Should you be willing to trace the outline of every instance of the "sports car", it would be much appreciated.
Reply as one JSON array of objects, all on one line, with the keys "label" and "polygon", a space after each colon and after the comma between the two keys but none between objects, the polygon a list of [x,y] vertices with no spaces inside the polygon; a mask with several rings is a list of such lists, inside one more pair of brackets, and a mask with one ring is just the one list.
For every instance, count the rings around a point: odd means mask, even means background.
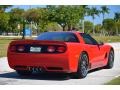
[{"label": "sports car", "polygon": [[9,66],[13,69],[20,75],[29,75],[33,73],[34,71],[38,71],[42,73],[49,72],[56,73],[54,72],[63,73],[71,73],[69,74],[76,78],[85,78],[87,75],[89,70],[95,69],[97,68],[104,67],[109,69],[113,67],[114,59],[114,48],[109,45],[103,43],[99,43],[93,38],[88,34],[75,31],[70,31],[68,32],[46,32],[42,33],[34,40],[20,40],[12,41],[9,46],[8,48],[8,52],[7,54]]}]

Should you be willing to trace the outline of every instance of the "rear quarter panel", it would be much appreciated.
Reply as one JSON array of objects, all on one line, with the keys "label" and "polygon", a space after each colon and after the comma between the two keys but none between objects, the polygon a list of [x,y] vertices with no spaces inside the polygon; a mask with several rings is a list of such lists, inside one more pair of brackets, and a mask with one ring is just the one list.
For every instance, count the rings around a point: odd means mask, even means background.
[{"label": "rear quarter panel", "polygon": [[83,44],[77,43],[66,43],[67,45],[67,50],[68,54],[69,64],[71,66],[69,66],[72,71],[75,72],[77,71],[78,63],[79,58],[81,53],[84,49],[85,48],[81,45]]}]

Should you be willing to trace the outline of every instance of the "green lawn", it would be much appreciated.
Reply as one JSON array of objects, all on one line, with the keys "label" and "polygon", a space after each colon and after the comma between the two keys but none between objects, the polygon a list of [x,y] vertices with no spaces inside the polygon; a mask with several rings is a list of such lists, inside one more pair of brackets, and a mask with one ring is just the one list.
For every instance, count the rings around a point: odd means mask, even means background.
[{"label": "green lawn", "polygon": [[3,57],[7,55],[7,50],[9,43],[13,40],[1,39],[0,39],[0,57]]},{"label": "green lawn", "polygon": [[[6,38],[0,37],[0,57],[6,57],[7,55],[7,51],[9,43],[14,40],[18,40],[22,38],[21,37],[13,38],[12,37],[8,38],[4,37]],[[26,38],[29,39],[31,38]]]},{"label": "green lawn", "polygon": [[105,84],[108,85],[120,85],[120,75],[119,77],[112,80]]},{"label": "green lawn", "polygon": [[7,56],[7,50],[8,46],[11,41],[21,39],[19,38],[5,38],[1,37],[3,38],[0,37],[0,57],[4,57]]},{"label": "green lawn", "polygon": [[120,36],[100,36],[102,37],[98,36],[93,36],[97,41],[101,41],[105,43],[108,42],[120,42]]}]

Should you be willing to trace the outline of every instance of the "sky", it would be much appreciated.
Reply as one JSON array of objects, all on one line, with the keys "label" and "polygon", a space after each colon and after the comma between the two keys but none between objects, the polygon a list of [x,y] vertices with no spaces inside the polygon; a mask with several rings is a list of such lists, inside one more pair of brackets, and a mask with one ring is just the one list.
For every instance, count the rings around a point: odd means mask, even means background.
[{"label": "sky", "polygon": [[[110,13],[109,14],[105,14],[105,18],[114,18],[114,13],[119,12],[120,14],[120,5],[108,5],[107,7],[111,10],[109,11]],[[100,15],[95,17],[95,21],[94,19],[95,24],[102,24],[102,20],[103,18],[102,14]],[[91,16],[87,16],[86,18],[85,16],[85,20],[88,20],[93,21]],[[97,7],[95,8],[100,9],[101,6],[99,5],[94,5],[94,7]],[[92,7],[91,5],[90,7]]]},{"label": "sky", "polygon": [[[105,18],[114,18],[114,13],[116,12],[120,12],[120,5],[108,5],[107,7],[111,10],[109,11],[110,13],[109,14],[105,14]],[[26,10],[32,8],[41,7],[42,8],[47,6],[45,5],[15,5],[11,8],[21,8]],[[95,17],[95,21],[94,19],[95,24],[102,24],[102,16],[103,18],[102,14],[100,15]],[[87,16],[86,15],[85,20],[88,20],[92,22],[93,21],[91,16]],[[101,6],[99,5],[92,5],[94,6],[90,5],[89,7],[97,7],[95,8],[100,9]],[[9,11],[10,11],[10,9],[6,10]]]}]

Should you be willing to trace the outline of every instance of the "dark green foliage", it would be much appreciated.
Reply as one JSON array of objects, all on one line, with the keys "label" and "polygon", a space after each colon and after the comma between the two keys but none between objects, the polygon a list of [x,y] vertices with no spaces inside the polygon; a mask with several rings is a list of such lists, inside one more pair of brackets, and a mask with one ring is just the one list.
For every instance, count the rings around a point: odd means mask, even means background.
[{"label": "dark green foliage", "polygon": [[[24,23],[27,27],[32,29],[33,34],[39,34],[40,32],[51,31],[57,31],[59,30],[68,31],[73,29],[88,33],[93,33],[93,34],[97,33],[101,33],[102,36],[104,33],[108,33],[104,35],[119,35],[120,29],[120,14],[119,12],[115,13],[114,19],[110,19],[108,18],[104,19],[105,14],[109,14],[110,10],[107,6],[101,6],[99,10],[98,8],[91,6],[93,7],[91,7],[87,5],[49,5],[44,8],[31,8],[27,10],[22,9],[18,8],[13,8],[8,12],[4,11],[8,8],[10,8],[13,6],[9,5],[1,5],[0,8],[0,33],[3,32],[8,32],[21,33],[23,29],[23,25]],[[102,25],[100,24],[96,25],[95,26],[94,21],[98,15],[99,17],[101,13],[103,17]],[[85,17],[86,16],[91,16],[91,17],[93,20],[93,22],[88,21],[84,21]],[[19,29],[18,27],[19,25]]]}]

